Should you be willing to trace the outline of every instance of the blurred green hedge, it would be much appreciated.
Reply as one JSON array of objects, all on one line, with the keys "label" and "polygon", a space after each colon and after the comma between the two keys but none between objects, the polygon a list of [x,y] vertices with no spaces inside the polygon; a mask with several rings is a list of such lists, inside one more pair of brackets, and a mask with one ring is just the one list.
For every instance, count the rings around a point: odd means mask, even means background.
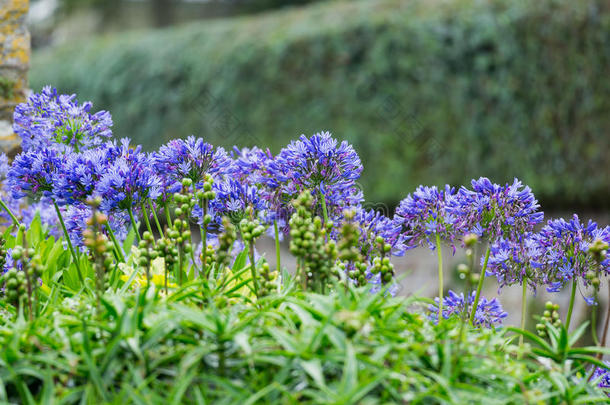
[{"label": "blurred green hedge", "polygon": [[259,144],[277,151],[291,139],[325,129],[353,143],[366,164],[362,182],[368,201],[396,202],[419,184],[462,184],[474,177],[487,176],[500,183],[519,176],[549,206],[602,206],[610,202],[610,7],[609,1],[537,0],[475,0],[431,1],[374,0],[329,3],[253,17],[219,20],[152,32],[136,32],[80,42],[34,55],[30,84],[35,90],[48,83],[65,92],[76,92],[81,100],[93,100],[96,108],[108,108],[114,117],[116,136],[128,136],[151,149],[171,138],[195,134],[223,146]]}]

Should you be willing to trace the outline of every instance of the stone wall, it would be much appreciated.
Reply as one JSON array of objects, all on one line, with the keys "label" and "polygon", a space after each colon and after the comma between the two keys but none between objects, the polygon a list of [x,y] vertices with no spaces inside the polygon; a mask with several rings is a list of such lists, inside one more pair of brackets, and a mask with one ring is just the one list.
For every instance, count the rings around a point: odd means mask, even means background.
[{"label": "stone wall", "polygon": [[27,75],[30,58],[30,39],[25,20],[29,4],[29,0],[0,0],[0,150],[8,153],[15,150],[19,144],[18,137],[12,132],[12,117],[15,104],[25,101],[27,89]]}]

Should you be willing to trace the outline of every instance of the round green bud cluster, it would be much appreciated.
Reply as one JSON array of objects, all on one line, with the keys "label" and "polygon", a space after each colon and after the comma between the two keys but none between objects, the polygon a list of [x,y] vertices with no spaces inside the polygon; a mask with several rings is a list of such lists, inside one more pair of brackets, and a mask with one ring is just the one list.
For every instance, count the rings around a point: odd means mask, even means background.
[{"label": "round green bud cluster", "polygon": [[275,281],[277,277],[277,271],[271,271],[269,265],[265,259],[259,269],[259,274],[262,280],[260,284],[259,292],[259,296],[265,296],[276,290],[277,288]]},{"label": "round green bud cluster", "polygon": [[341,236],[338,243],[339,259],[348,262],[353,262],[361,260],[361,255],[358,246],[359,245],[360,233],[358,226],[352,222],[355,215],[355,210],[349,210],[347,209],[343,211],[344,221],[340,232]]},{"label": "round green bud cluster", "polygon": [[304,192],[292,203],[296,209],[289,222],[291,231],[290,251],[298,258],[302,259],[302,267],[299,275],[301,283],[309,288],[317,285],[320,289],[324,289],[332,276],[337,276],[337,269],[335,265],[338,255],[337,245],[333,240],[327,241],[327,236],[334,225],[332,220],[323,225],[320,217],[313,215],[310,209],[313,200],[310,192]]},{"label": "round green bud cluster", "polygon": [[138,264],[145,269],[147,280],[150,280],[150,265],[152,261],[159,256],[159,251],[155,248],[155,244],[154,237],[149,231],[145,231],[142,236],[142,240],[138,244],[139,253]]},{"label": "round green bud cluster", "polygon": [[380,274],[382,283],[385,284],[391,282],[394,276],[394,268],[390,261],[388,257],[381,258],[377,257],[373,259],[373,264],[371,269],[371,273],[377,275],[375,274]]},{"label": "round green bud cluster", "polygon": [[38,281],[42,274],[42,265],[38,256],[31,260],[28,259],[36,254],[34,249],[20,246],[15,246],[11,252],[11,256],[14,262],[21,261],[23,268],[21,271],[14,267],[10,269],[0,277],[0,285],[4,284],[5,290],[5,294],[9,302],[18,307],[21,300],[29,300],[31,306],[32,293],[34,289],[38,287]]},{"label": "round green bud cluster", "polygon": [[191,241],[191,234],[189,220],[192,211],[196,203],[195,197],[190,190],[193,181],[187,177],[182,180],[183,191],[174,193],[173,198],[176,207],[174,210],[175,219],[172,225],[167,231],[167,235],[172,242],[181,247],[184,252],[187,253],[191,252],[192,248]]},{"label": "round green bud cluster", "polygon": [[0,284],[4,284],[5,291],[5,295],[8,301],[14,305],[18,306],[20,299],[25,298],[27,291],[27,286],[26,275],[24,271],[20,271],[15,268],[11,268],[5,273],[0,277]]},{"label": "round green bud cluster", "polygon": [[239,225],[240,231],[243,241],[249,243],[255,240],[262,235],[265,229],[260,223],[257,219],[247,219],[245,218],[240,221]]},{"label": "round green bud cluster", "polygon": [[215,260],[216,259],[215,254],[216,252],[213,245],[209,244],[207,244],[206,249],[202,249],[200,253],[199,258],[202,264],[204,262],[203,257],[205,254],[206,258],[205,262],[206,264],[206,268],[205,270],[204,268],[205,274],[207,274],[207,270]]},{"label": "round green bud cluster", "polygon": [[7,254],[7,250],[5,246],[6,242],[5,238],[0,237],[0,269],[4,268],[4,266],[6,263]]},{"label": "round green bud cluster", "polygon": [[559,304],[554,304],[549,300],[545,305],[545,309],[542,316],[540,318],[540,322],[536,324],[536,328],[537,332],[541,337],[545,337],[548,335],[546,323],[547,322],[555,327],[561,327],[561,321],[559,315]]},{"label": "round green bud cluster", "polygon": [[[212,190],[213,182],[213,178],[209,174],[205,174],[203,183],[202,184],[202,189],[198,190],[196,194],[196,197],[198,201],[204,200],[207,201],[213,200],[217,194]],[[188,186],[190,187],[190,183]],[[183,184],[184,187],[184,181]]]},{"label": "round green bud cluster", "polygon": [[364,262],[356,262],[352,264],[354,268],[348,272],[348,276],[357,283],[358,286],[362,286],[367,283],[366,274],[368,265]]},{"label": "round green bud cluster", "polygon": [[160,257],[164,258],[165,263],[165,267],[168,269],[172,267],[178,260],[178,249],[171,239],[166,237],[158,240],[155,249],[156,253],[155,257]]}]

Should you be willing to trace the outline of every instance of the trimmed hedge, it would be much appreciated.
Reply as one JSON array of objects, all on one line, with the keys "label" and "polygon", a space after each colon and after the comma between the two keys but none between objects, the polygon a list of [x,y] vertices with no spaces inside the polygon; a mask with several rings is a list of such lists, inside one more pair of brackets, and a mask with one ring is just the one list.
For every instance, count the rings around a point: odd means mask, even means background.
[{"label": "trimmed hedge", "polygon": [[48,83],[93,101],[96,108],[108,108],[114,116],[116,136],[129,136],[151,149],[176,136],[199,135],[221,146],[267,144],[275,152],[298,134],[330,130],[337,138],[351,140],[366,165],[362,182],[367,199],[394,203],[421,183],[462,183],[485,174],[497,182],[511,181],[515,175],[528,183],[547,206],[573,205],[602,206],[610,202],[610,80],[610,4],[606,1],[543,0],[535,2],[520,0],[458,0],[447,2],[384,0],[379,1],[335,2],[258,16],[199,23],[165,30],[124,34],[74,44],[35,55],[31,75],[34,90]]}]

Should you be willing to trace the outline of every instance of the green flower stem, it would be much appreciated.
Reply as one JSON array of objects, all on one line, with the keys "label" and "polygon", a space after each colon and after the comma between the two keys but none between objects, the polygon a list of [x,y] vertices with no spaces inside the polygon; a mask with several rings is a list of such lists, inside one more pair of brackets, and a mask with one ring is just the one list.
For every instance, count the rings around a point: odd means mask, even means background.
[{"label": "green flower stem", "polygon": [[[521,313],[521,329],[524,330],[525,328],[526,321],[527,301],[527,280],[524,276],[522,283],[523,284],[522,289],[522,301],[521,306],[522,304]],[[519,346],[523,348],[524,338],[522,334],[520,336],[519,342]]]},{"label": "green flower stem", "polygon": [[123,252],[123,251],[117,240],[113,231],[109,223],[107,221],[105,225],[111,240],[112,241],[115,248],[116,254],[117,254],[119,259],[123,262],[125,262],[125,258]]},{"label": "green flower stem", "polygon": [[257,270],[255,265],[254,256],[254,245],[253,241],[249,241],[248,244],[247,248],[249,249],[250,265],[253,282],[254,287],[254,291],[257,298],[259,297],[258,288],[258,277]]},{"label": "green flower stem", "polygon": [[[597,331],[597,306],[593,306],[592,308],[591,321],[591,332],[593,341],[596,346],[599,346],[599,341]],[[594,300],[597,302],[598,301],[597,296],[597,292],[595,292]]]},{"label": "green flower stem", "polygon": [[570,331],[569,330],[570,325],[572,316],[575,297],[577,287],[578,279],[575,277],[573,280],[571,292],[571,296],[566,320],[566,330]]},{"label": "green flower stem", "polygon": [[149,205],[149,209],[150,208],[154,218],[156,226],[158,230],[160,237],[164,238],[164,233],[159,221],[156,211],[151,200],[148,200]]},{"label": "green flower stem", "polygon": [[274,234],[275,238],[276,258],[276,268],[279,273],[281,264],[280,262],[281,258],[280,244],[279,235],[279,231],[278,227],[277,222],[278,221],[274,220]]},{"label": "green flower stem", "polygon": [[131,206],[128,209],[128,211],[131,223],[139,243],[142,240],[135,220]]},{"label": "green flower stem", "polygon": [[164,210],[166,217],[167,224],[170,229],[172,226],[172,222],[170,213],[167,201],[164,201]]},{"label": "green flower stem", "polygon": [[183,272],[183,257],[182,250],[181,246],[178,246],[178,281],[180,286],[182,286],[183,282],[183,276],[182,278]]},{"label": "green flower stem", "polygon": [[18,227],[21,225],[16,217],[4,202],[1,198],[0,200],[0,206],[8,213],[12,220],[14,224]]},{"label": "green flower stem", "polygon": [[438,316],[438,322],[440,323],[442,319],[443,309],[443,295],[444,291],[443,280],[443,269],[442,248],[440,236],[437,232],[436,237],[436,246],[438,258],[438,270],[439,290],[438,295],[439,293]]},{"label": "green flower stem", "polygon": [[326,202],[325,198],[320,189],[319,194],[321,198],[321,202],[323,213],[324,224],[326,225],[328,222],[328,216]]},{"label": "green flower stem", "polygon": [[194,269],[195,275],[199,274],[199,270],[196,264],[195,260],[194,249],[191,248],[190,253],[190,257],[192,261],[192,268]]},{"label": "green flower stem", "polygon": [[[606,312],[606,316],[605,320],[604,329],[601,341],[601,347],[606,347],[607,338],[608,330],[610,322],[610,282],[608,285],[608,307]],[[598,353],[597,358],[600,359],[602,358],[602,353]]]},{"label": "green flower stem", "polygon": [[62,216],[57,204],[53,199],[53,203],[63,231],[69,248],[76,266],[79,279],[84,286],[84,279],[80,268],[80,264],[75,250],[72,244],[68,233]]},{"label": "green flower stem", "polygon": [[[141,204],[142,214],[145,220],[145,222],[148,232],[152,235],[154,235],[148,216],[148,212],[147,211],[144,203],[142,202]],[[156,247],[156,242],[154,238],[153,239],[153,243]]]},{"label": "green flower stem", "polygon": [[205,218],[207,214],[207,201],[202,197],[200,202],[202,209],[202,220],[201,218],[202,223],[200,227],[201,238],[202,248],[202,271],[207,278],[206,270],[207,266],[206,261],[207,263],[207,226],[205,223]]},{"label": "green flower stem", "polygon": [[470,319],[470,326],[474,325],[474,320],[483,285],[486,271],[490,254],[490,246],[488,246],[486,250],[484,262],[481,272],[477,288],[474,303],[473,301],[473,306],[471,310]]}]

